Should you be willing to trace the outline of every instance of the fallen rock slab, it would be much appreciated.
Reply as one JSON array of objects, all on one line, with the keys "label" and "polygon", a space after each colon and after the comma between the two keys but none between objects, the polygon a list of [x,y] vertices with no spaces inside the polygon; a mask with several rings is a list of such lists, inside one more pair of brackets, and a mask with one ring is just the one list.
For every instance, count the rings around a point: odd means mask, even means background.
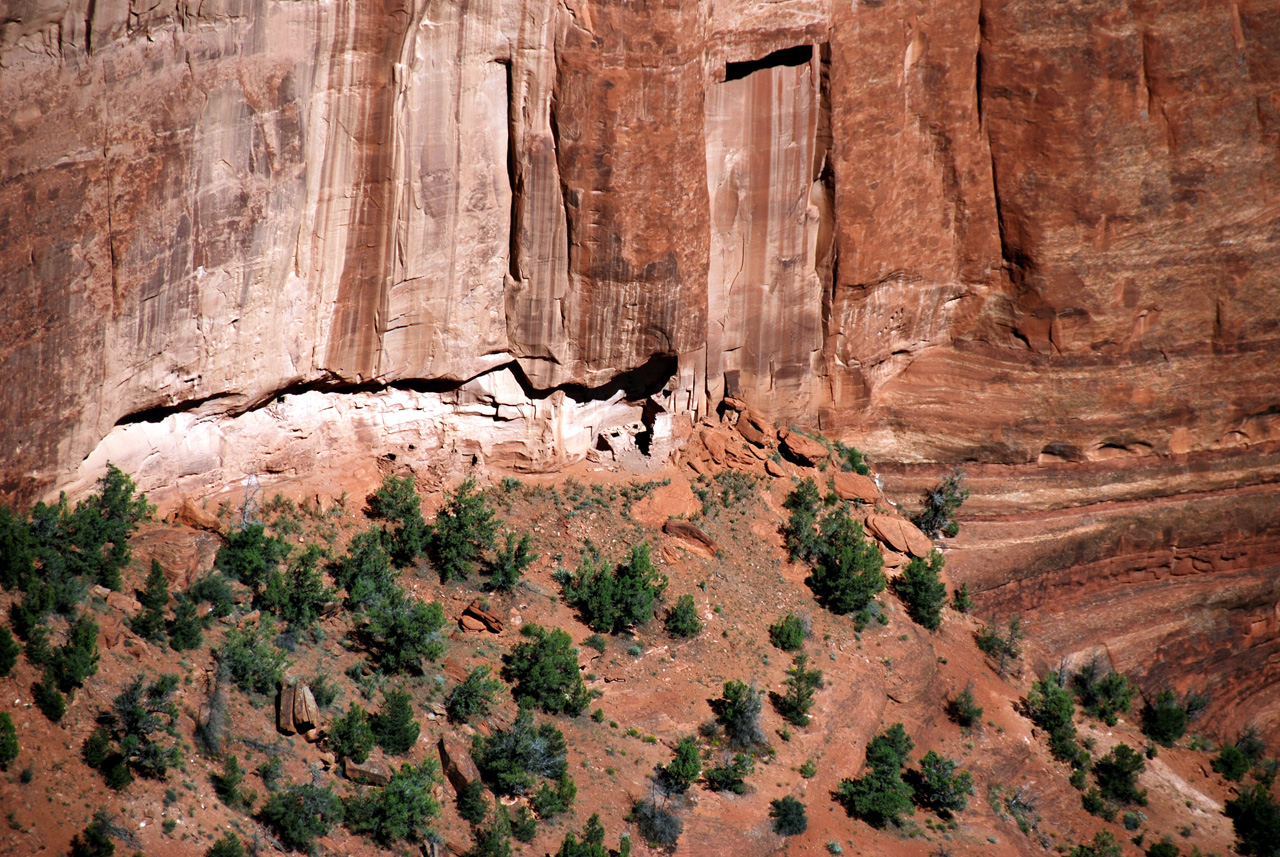
[{"label": "fallen rock slab", "polygon": [[880,497],[880,492],[875,483],[871,478],[857,473],[841,471],[833,476],[833,487],[836,494],[843,500],[875,503]]},{"label": "fallen rock slab", "polygon": [[291,735],[296,732],[293,717],[296,687],[292,684],[284,683],[280,689],[277,716],[277,728],[282,734]]},{"label": "fallen rock slab", "polygon": [[671,518],[663,526],[663,532],[678,540],[682,545],[695,552],[708,557],[713,557],[718,549],[717,544],[708,535],[695,525],[683,520]]},{"label": "fallen rock slab", "polygon": [[385,786],[390,782],[392,774],[389,766],[384,763],[371,758],[362,763],[355,762],[348,758],[343,759],[343,774],[349,779],[356,782],[379,786]]},{"label": "fallen rock slab", "polygon": [[120,611],[131,617],[138,615],[142,610],[142,606],[139,601],[120,592],[110,592],[106,597],[106,602],[108,606]]},{"label": "fallen rock slab", "polygon": [[480,775],[466,743],[456,739],[450,739],[442,736],[437,744],[443,773],[456,792],[460,792],[469,784],[479,779]]},{"label": "fallen rock slab", "polygon": [[487,630],[492,633],[499,633],[503,630],[504,624],[500,616],[484,607],[479,601],[473,601],[464,609],[463,618],[479,621],[482,630]]},{"label": "fallen rock slab", "polygon": [[798,463],[810,467],[816,466],[829,457],[830,453],[828,449],[819,442],[799,433],[788,430],[784,430],[779,436],[783,453]]},{"label": "fallen rock slab", "polygon": [[919,557],[927,557],[933,549],[933,544],[916,526],[900,518],[886,515],[871,514],[867,520],[867,528],[875,537],[897,551]]},{"label": "fallen rock slab", "polygon": [[306,732],[319,727],[320,723],[320,716],[318,706],[312,692],[306,684],[300,684],[295,687],[293,711],[293,720],[295,729],[299,732]]},{"label": "fallen rock slab", "polygon": [[751,409],[747,409],[741,413],[737,425],[739,433],[749,442],[758,446],[764,446],[774,441],[775,437],[773,428],[760,413]]}]

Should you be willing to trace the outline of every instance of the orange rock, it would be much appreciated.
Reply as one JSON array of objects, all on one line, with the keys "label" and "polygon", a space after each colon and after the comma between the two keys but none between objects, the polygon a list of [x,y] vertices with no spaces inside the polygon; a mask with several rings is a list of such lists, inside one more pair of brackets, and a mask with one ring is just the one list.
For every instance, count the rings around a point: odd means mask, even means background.
[{"label": "orange rock", "polygon": [[677,539],[681,545],[701,555],[708,557],[714,556],[718,548],[714,540],[698,527],[686,521],[672,518],[663,525],[663,532]]},{"label": "orange rock", "polygon": [[828,458],[830,454],[829,450],[816,440],[792,431],[785,430],[779,434],[784,453],[797,462],[805,466],[815,466]]},{"label": "orange rock", "polygon": [[460,792],[469,784],[480,778],[479,772],[471,756],[468,745],[460,740],[447,738],[442,736],[437,744],[443,773],[456,792]]},{"label": "orange rock", "polygon": [[308,731],[318,727],[320,723],[319,709],[312,692],[306,684],[299,684],[295,689],[293,711],[294,726],[299,732]]},{"label": "orange rock", "polygon": [[767,473],[775,477],[781,477],[787,474],[782,465],[771,459],[765,461],[764,467]]},{"label": "orange rock", "polygon": [[343,759],[343,773],[350,780],[371,785],[384,786],[391,781],[391,770],[386,764],[373,758],[369,758],[363,763],[357,763],[348,758]]},{"label": "orange rock", "polygon": [[293,719],[293,713],[295,693],[295,686],[287,682],[281,685],[277,713],[277,728],[282,734],[291,735],[296,731]]},{"label": "orange rock", "polygon": [[484,622],[471,615],[464,613],[458,620],[459,626],[463,629],[468,631],[479,632],[486,630]]},{"label": "orange rock", "polygon": [[933,549],[933,544],[919,529],[909,522],[894,516],[871,514],[867,520],[867,529],[877,538],[897,551],[920,557],[927,557]]},{"label": "orange rock", "polygon": [[842,499],[851,501],[858,500],[872,504],[880,498],[880,492],[872,479],[857,473],[840,471],[833,476],[833,484],[836,494]]}]

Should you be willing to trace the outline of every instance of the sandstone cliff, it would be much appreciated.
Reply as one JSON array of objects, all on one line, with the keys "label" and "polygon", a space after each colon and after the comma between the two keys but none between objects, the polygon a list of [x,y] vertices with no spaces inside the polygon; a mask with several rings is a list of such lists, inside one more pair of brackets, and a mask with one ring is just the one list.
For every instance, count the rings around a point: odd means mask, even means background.
[{"label": "sandstone cliff", "polygon": [[[1184,586],[1122,662],[1169,638],[1169,663],[1194,671],[1232,648],[1244,652],[1222,670],[1271,687],[1280,670],[1276,445],[1280,440],[1280,6],[1274,1],[1064,4],[1049,0],[619,3],[585,0],[287,2],[283,0],[15,0],[0,10],[0,489],[19,500],[89,483],[110,459],[136,474],[142,488],[198,491],[255,473],[326,474],[367,449],[421,459],[449,449],[524,469],[551,469],[585,454],[604,427],[676,433],[735,391],[770,417],[854,438],[882,464],[891,490],[908,498],[953,463],[971,463],[978,517],[955,565],[999,607],[1035,613],[1066,650],[1093,645],[1166,570]],[[1217,587],[1226,592],[1211,633],[1189,640],[1182,603],[1199,603]],[[1104,617],[1091,632],[1056,611],[1074,602]],[[1277,711],[1269,698],[1240,710]]]}]

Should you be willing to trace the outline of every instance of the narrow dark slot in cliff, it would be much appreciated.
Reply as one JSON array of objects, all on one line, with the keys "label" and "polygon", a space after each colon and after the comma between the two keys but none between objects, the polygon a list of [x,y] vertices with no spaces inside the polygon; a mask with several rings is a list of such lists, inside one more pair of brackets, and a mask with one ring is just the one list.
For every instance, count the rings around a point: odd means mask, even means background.
[{"label": "narrow dark slot in cliff", "polygon": [[756,71],[772,67],[791,67],[800,66],[810,62],[813,56],[813,47],[809,45],[803,45],[776,50],[760,59],[740,62],[727,62],[725,69],[725,82],[737,80],[744,78]]}]

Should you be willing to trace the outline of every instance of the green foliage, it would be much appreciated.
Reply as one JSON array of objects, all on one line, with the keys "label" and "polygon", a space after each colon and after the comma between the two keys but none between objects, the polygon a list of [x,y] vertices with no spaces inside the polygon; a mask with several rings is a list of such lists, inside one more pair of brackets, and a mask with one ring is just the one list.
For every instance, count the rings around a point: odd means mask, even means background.
[{"label": "green foliage", "polygon": [[466,580],[484,551],[491,550],[494,546],[498,526],[493,509],[489,507],[482,492],[478,491],[474,478],[468,476],[452,494],[446,493],[445,500],[432,527],[427,545],[427,553],[438,572],[442,583],[452,580]]},{"label": "green foliage", "polygon": [[1009,666],[1021,658],[1021,643],[1024,636],[1024,631],[1021,618],[1015,615],[1009,621],[1004,632],[995,624],[986,625],[976,633],[975,640],[977,646],[995,663],[997,671],[1001,676],[1005,676]]},{"label": "green foliage", "polygon": [[142,638],[153,641],[159,640],[164,629],[166,609],[170,600],[168,582],[158,561],[152,558],[150,570],[144,588],[139,594],[139,600],[144,610],[130,621],[130,628]]},{"label": "green foliage", "polygon": [[20,750],[16,729],[8,712],[0,712],[0,771],[7,771],[8,765],[16,759]]},{"label": "green foliage", "polygon": [[1221,747],[1219,754],[1212,762],[1212,769],[1229,781],[1240,781],[1250,768],[1251,763],[1246,754],[1234,745],[1226,744]]},{"label": "green foliage", "polygon": [[43,678],[32,686],[33,700],[42,713],[53,723],[59,723],[66,711],[66,701],[64,696],[57,686],[57,678],[46,665]]},{"label": "green foliage", "polygon": [[525,805],[520,805],[510,820],[511,833],[514,838],[523,843],[531,843],[536,836],[539,825],[538,817]]},{"label": "green foliage", "polygon": [[366,512],[373,519],[385,522],[380,532],[383,547],[397,567],[408,567],[427,548],[430,532],[421,514],[421,502],[412,477],[397,477],[388,473],[379,489],[369,497]]},{"label": "green foliage", "polygon": [[1141,711],[1142,729],[1145,735],[1160,744],[1167,747],[1171,746],[1185,734],[1189,719],[1188,711],[1178,700],[1177,696],[1172,690],[1164,689],[1159,692],[1153,700],[1146,703]]},{"label": "green foliage", "polygon": [[665,629],[671,636],[686,638],[696,636],[703,628],[693,596],[689,594],[680,595],[674,608],[668,611],[665,620]]},{"label": "green foliage", "polygon": [[864,538],[862,524],[851,517],[846,507],[841,507],[826,515],[821,524],[822,541],[812,574],[805,580],[820,604],[837,614],[859,613],[858,626],[866,622],[868,604],[885,588],[886,580],[882,571],[883,557],[875,543]]},{"label": "green foliage", "polygon": [[1093,766],[1093,771],[1100,790],[1105,798],[1127,804],[1146,805],[1146,792],[1137,788],[1137,777],[1145,768],[1145,761],[1142,754],[1135,751],[1127,745],[1122,743],[1116,745],[1109,753],[1096,760]]},{"label": "green foliage", "polygon": [[533,809],[541,819],[548,820],[568,810],[576,799],[577,791],[576,785],[566,770],[554,782],[544,782],[533,794],[530,799]]},{"label": "green foliage", "polygon": [[380,597],[396,587],[397,573],[393,568],[391,559],[383,545],[382,532],[374,527],[355,535],[348,544],[347,555],[330,564],[330,572],[336,584],[347,591],[345,603],[348,608],[364,608]]},{"label": "green foliage", "polygon": [[400,689],[394,689],[384,694],[384,704],[379,713],[372,718],[371,726],[376,743],[387,753],[393,755],[405,755],[416,743],[420,733],[420,725],[415,718],[410,694]]},{"label": "green foliage", "polygon": [[358,763],[365,762],[376,742],[374,734],[365,711],[358,703],[353,703],[345,714],[333,721],[328,739],[329,746],[336,754],[349,758]]},{"label": "green foliage", "polygon": [[260,523],[250,523],[243,528],[229,533],[224,544],[220,549],[215,559],[215,568],[259,593],[266,586],[271,575],[287,557],[291,547],[280,538],[266,535],[264,525]]},{"label": "green foliage", "polygon": [[674,849],[683,830],[683,824],[678,816],[651,800],[644,799],[634,804],[628,819],[635,823],[642,838],[649,844],[668,849]]},{"label": "green foliage", "polygon": [[769,816],[773,819],[772,828],[775,833],[784,836],[797,835],[806,832],[808,824],[805,805],[792,796],[788,795],[781,798],[772,800]]},{"label": "green foliage", "polygon": [[11,634],[7,627],[0,625],[0,678],[7,677],[16,663],[20,651],[20,647]]},{"label": "green foliage", "polygon": [[267,642],[274,632],[274,624],[269,616],[263,616],[260,620],[246,623],[238,628],[233,627],[227,631],[223,645],[215,654],[222,665],[226,667],[234,683],[244,692],[261,696],[272,694],[281,680],[287,660],[286,654]]},{"label": "green foliage", "polygon": [[1123,857],[1123,851],[1121,847],[1116,841],[1114,835],[1109,831],[1104,830],[1096,832],[1091,844],[1080,844],[1076,846],[1069,852],[1068,857]]},{"label": "green foliage", "polygon": [[736,794],[744,794],[746,790],[745,780],[754,770],[754,760],[752,754],[739,752],[725,760],[723,764],[705,769],[704,777],[707,787],[713,791],[730,791]]},{"label": "green foliage", "polygon": [[727,738],[732,746],[747,749],[766,744],[767,739],[761,724],[762,692],[740,681],[731,680],[723,684],[723,695],[718,699],[711,701],[711,707],[716,712],[719,722],[724,726]]},{"label": "green foliage", "polygon": [[660,788],[667,793],[683,793],[701,776],[702,768],[699,750],[695,739],[689,735],[681,738],[677,744],[672,761],[665,765],[660,765],[655,768],[655,779]]},{"label": "green foliage", "polygon": [[310,784],[302,784],[291,786],[271,796],[258,811],[258,818],[273,831],[285,847],[292,850],[307,852],[312,851],[315,839],[328,833],[332,825],[341,823],[344,817],[344,808],[341,799],[327,786],[323,788]]},{"label": "green foliage", "polygon": [[489,803],[486,798],[487,790],[482,780],[477,779],[467,783],[457,792],[456,806],[459,816],[474,825],[482,824],[488,812]]},{"label": "green foliage", "polygon": [[495,701],[496,694],[504,687],[500,681],[490,678],[490,667],[486,665],[473,667],[464,681],[453,687],[445,701],[446,710],[450,719],[457,723],[469,722],[476,717],[488,715]]},{"label": "green foliage", "polygon": [[[129,477],[113,465],[108,464],[106,473],[98,481],[98,492],[87,497],[76,506],[75,512],[61,520],[64,540],[62,555],[74,574],[90,576],[99,584],[118,591],[122,585],[120,572],[131,560],[130,536],[140,522],[149,516],[154,509],[147,503],[145,495],[135,495],[135,485]],[[65,498],[58,504],[65,509]]]},{"label": "green foliage", "polygon": [[113,832],[113,828],[105,812],[100,810],[94,816],[93,820],[79,833],[72,840],[69,851],[69,857],[113,857],[115,850],[115,846],[110,837]]},{"label": "green foliage", "polygon": [[117,789],[127,786],[133,779],[132,771],[149,778],[164,779],[169,768],[180,762],[180,752],[165,737],[172,736],[179,711],[171,698],[178,685],[177,675],[165,674],[148,685],[144,676],[137,676],[113,701],[112,708],[99,715],[100,726],[85,742],[81,753],[86,762],[101,771],[108,785]]},{"label": "green foliage", "polygon": [[1075,708],[1071,695],[1062,685],[1062,679],[1057,672],[1051,671],[1033,684],[1027,696],[1027,711],[1033,722],[1049,734],[1051,751],[1059,759],[1079,767],[1083,766],[1086,753],[1076,742],[1076,731],[1073,719]]},{"label": "green foliage", "polygon": [[500,805],[495,813],[494,822],[489,826],[473,828],[472,834],[474,841],[473,847],[465,853],[463,857],[511,857],[509,816],[505,807]]},{"label": "green foliage", "polygon": [[433,831],[429,822],[439,815],[441,806],[432,796],[435,785],[441,782],[439,762],[429,756],[420,766],[404,764],[392,777],[387,785],[379,789],[371,789],[344,801],[345,822],[350,831],[370,837],[383,846],[390,846],[398,842],[425,842]]},{"label": "green foliage", "polygon": [[279,780],[283,773],[283,761],[280,755],[274,754],[264,759],[255,769],[267,790],[273,792],[277,790]]},{"label": "green foliage", "polygon": [[486,590],[507,592],[512,590],[518,584],[523,573],[535,560],[536,556],[532,551],[532,537],[526,533],[518,537],[513,533],[509,532],[505,534],[504,545],[496,549],[494,557],[486,566],[489,577],[485,585]]},{"label": "green foliage", "polygon": [[220,572],[214,571],[201,577],[192,583],[187,590],[186,597],[195,604],[206,602],[211,605],[210,616],[220,618],[230,615],[235,605],[232,589],[229,580]]},{"label": "green foliage", "polygon": [[176,651],[197,649],[203,646],[203,625],[198,615],[196,604],[191,598],[180,597],[176,602],[174,618],[168,625],[168,639],[170,647]]},{"label": "green foliage", "polygon": [[30,529],[30,523],[26,515],[15,512],[6,505],[0,503],[0,586],[8,592],[17,588],[34,575],[34,541]]},{"label": "green foliage", "polygon": [[211,780],[216,794],[225,805],[232,809],[249,808],[254,800],[252,792],[240,789],[244,776],[244,771],[240,766],[238,757],[234,755],[228,755],[223,762],[223,769],[221,773],[211,775]]},{"label": "green foliage", "polygon": [[967,583],[962,583],[954,590],[952,598],[952,609],[959,613],[966,614],[970,612],[974,606],[974,602],[969,590]]},{"label": "green foliage", "polygon": [[[597,814],[593,814],[583,829],[580,839],[571,831],[566,834],[555,857],[627,857],[630,853],[630,840],[624,837],[620,844],[620,850],[616,851],[604,847],[605,832]],[[513,823],[513,834],[515,828]]]},{"label": "green foliage", "polygon": [[841,780],[835,796],[850,815],[860,818],[875,827],[883,827],[897,823],[901,815],[914,812],[912,801],[914,794],[912,787],[902,779],[902,767],[914,745],[903,729],[900,722],[874,738],[867,746],[865,772],[861,778]]},{"label": "green foliage", "polygon": [[783,651],[792,652],[797,651],[801,648],[808,633],[805,623],[800,617],[793,613],[789,613],[768,628],[768,633],[772,644]]},{"label": "green foliage", "polygon": [[612,567],[593,547],[585,550],[577,573],[562,582],[566,600],[578,610],[584,622],[597,632],[616,633],[648,621],[653,616],[656,602],[667,586],[667,578],[657,573],[652,567],[648,542],[633,546],[627,561]]},{"label": "green foliage", "polygon": [[1086,664],[1072,679],[1072,685],[1079,703],[1086,713],[1110,726],[1116,726],[1119,715],[1127,713],[1131,705],[1134,691],[1131,682],[1123,675],[1107,668],[1097,661]]},{"label": "green foliage", "polygon": [[442,606],[437,602],[425,603],[409,596],[398,586],[394,586],[375,597],[364,613],[365,622],[362,632],[371,651],[381,667],[391,672],[421,674],[423,660],[436,661],[442,656],[446,648],[444,631],[446,620]]},{"label": "green foliage", "polygon": [[504,677],[515,683],[511,694],[521,706],[529,705],[536,706],[550,714],[562,713],[575,717],[587,708],[592,696],[583,683],[578,667],[577,652],[568,633],[560,629],[548,630],[530,622],[521,628],[521,634],[529,639],[514,646],[509,654],[503,655]]},{"label": "green foliage", "polygon": [[1237,849],[1240,854],[1252,857],[1277,857],[1280,853],[1280,808],[1272,798],[1266,787],[1260,783],[1241,788],[1238,795],[1226,803],[1225,813],[1232,821],[1238,842]]},{"label": "green foliage", "polygon": [[808,668],[808,654],[800,653],[794,656],[793,666],[787,671],[786,693],[773,699],[775,706],[784,719],[796,726],[807,726],[810,719],[809,711],[812,707],[814,693],[823,686],[823,675],[821,670]]},{"label": "green foliage", "polygon": [[864,476],[869,476],[871,472],[869,466],[865,461],[862,453],[856,448],[848,446],[836,440],[834,448],[842,470],[848,472],[855,472]]},{"label": "green foliage", "polygon": [[783,505],[790,513],[788,520],[783,528],[784,542],[792,562],[811,562],[817,557],[819,550],[819,540],[816,529],[823,504],[816,482],[811,477],[805,477],[787,497]]},{"label": "green foliage", "polygon": [[968,771],[957,770],[958,764],[955,760],[940,755],[930,749],[922,759],[918,777],[915,783],[915,796],[918,802],[945,817],[965,809],[969,799],[973,794],[972,776]]},{"label": "green foliage", "polygon": [[319,569],[319,563],[324,551],[317,545],[311,544],[292,560],[284,572],[276,569],[269,574],[267,584],[261,598],[264,609],[272,611],[289,623],[291,628],[309,628],[318,620],[322,607],[334,597],[334,591],[325,584]]},{"label": "green foliage", "polygon": [[510,728],[496,730],[489,736],[473,735],[472,755],[483,779],[497,795],[527,794],[539,778],[558,780],[567,770],[566,745],[562,732],[550,723],[535,724],[532,710],[523,707]]},{"label": "green foliage", "polygon": [[1181,852],[1179,847],[1167,836],[1154,843],[1145,850],[1145,857],[1180,857]]},{"label": "green foliage", "polygon": [[1114,806],[1104,797],[1100,789],[1094,787],[1084,792],[1081,799],[1082,808],[1090,814],[1108,821],[1114,820],[1115,812]]},{"label": "green foliage", "polygon": [[234,832],[229,832],[216,840],[205,853],[205,857],[245,857],[246,851],[242,842]]},{"label": "green foliage", "polygon": [[82,686],[87,678],[97,672],[99,656],[97,646],[98,625],[87,612],[79,616],[69,628],[66,642],[53,652],[49,664],[49,669],[60,690],[67,694]]},{"label": "green foliage", "polygon": [[949,718],[962,727],[967,728],[971,727],[981,719],[984,709],[977,705],[973,692],[973,686],[970,682],[964,689],[947,703],[947,713]]},{"label": "green foliage", "polygon": [[918,624],[930,630],[937,630],[941,623],[942,609],[946,601],[946,587],[938,575],[945,563],[942,554],[934,549],[927,560],[917,557],[912,558],[903,572],[895,581],[895,590],[904,603],[909,616]]},{"label": "green foliage", "polygon": [[926,493],[923,510],[911,520],[925,535],[932,538],[942,535],[953,538],[958,532],[959,528],[954,516],[970,493],[968,489],[963,487],[964,472],[956,469],[943,479],[938,486]]}]

